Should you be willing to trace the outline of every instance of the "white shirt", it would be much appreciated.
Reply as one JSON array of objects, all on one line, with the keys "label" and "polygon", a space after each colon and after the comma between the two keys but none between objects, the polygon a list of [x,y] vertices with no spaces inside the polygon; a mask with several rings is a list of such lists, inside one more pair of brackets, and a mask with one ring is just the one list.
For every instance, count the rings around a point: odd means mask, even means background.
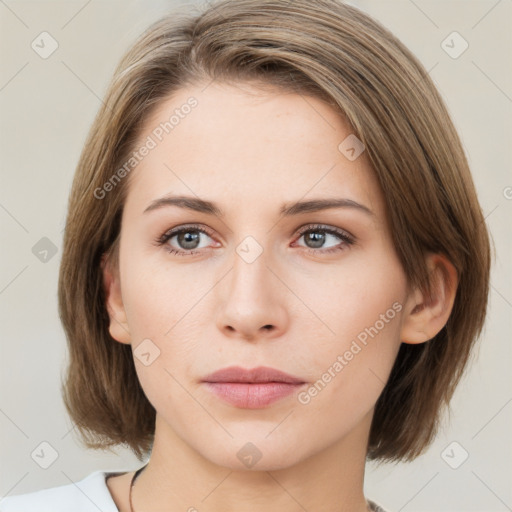
[{"label": "white shirt", "polygon": [[[19,495],[7,496],[0,500],[0,512],[119,512],[106,483],[106,476],[114,472],[98,470],[90,474],[78,482]],[[120,471],[128,472],[133,470]]]},{"label": "white shirt", "polygon": [[[133,471],[129,470],[117,472],[97,470],[78,482],[19,495],[7,496],[0,500],[0,512],[119,512],[107,486],[106,481],[106,476]],[[372,511],[377,512],[387,512],[372,501],[368,501]]]}]

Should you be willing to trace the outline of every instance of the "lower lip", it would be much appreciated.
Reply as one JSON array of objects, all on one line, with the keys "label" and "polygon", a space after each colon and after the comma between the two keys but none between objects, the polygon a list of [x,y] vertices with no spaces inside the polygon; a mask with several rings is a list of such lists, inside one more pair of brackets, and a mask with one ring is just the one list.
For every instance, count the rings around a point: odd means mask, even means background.
[{"label": "lower lip", "polygon": [[283,398],[292,394],[304,384],[293,384],[280,382],[258,383],[253,383],[205,382],[208,389],[227,402],[239,408],[256,409],[265,407]]}]

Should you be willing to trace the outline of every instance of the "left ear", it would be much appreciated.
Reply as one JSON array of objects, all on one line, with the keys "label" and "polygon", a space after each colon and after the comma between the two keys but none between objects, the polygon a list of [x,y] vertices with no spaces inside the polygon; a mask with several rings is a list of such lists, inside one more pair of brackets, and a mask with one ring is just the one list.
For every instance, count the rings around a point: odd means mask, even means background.
[{"label": "left ear", "polygon": [[458,276],[454,265],[443,254],[428,254],[426,260],[429,276],[431,295],[427,294],[418,288],[413,291],[407,300],[401,334],[401,339],[404,343],[417,344],[425,342],[437,335],[446,324],[451,313],[456,294],[458,283]]}]

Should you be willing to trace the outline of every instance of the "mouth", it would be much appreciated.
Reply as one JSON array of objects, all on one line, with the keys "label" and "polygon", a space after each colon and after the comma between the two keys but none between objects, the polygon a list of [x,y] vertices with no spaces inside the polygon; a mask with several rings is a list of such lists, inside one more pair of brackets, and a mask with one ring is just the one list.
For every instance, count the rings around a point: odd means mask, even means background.
[{"label": "mouth", "polygon": [[260,367],[248,370],[240,367],[229,367],[213,373],[202,380],[207,389],[223,400],[236,407],[248,409],[256,409],[265,407],[292,394],[306,383],[303,379],[298,378],[276,369],[267,367]]}]

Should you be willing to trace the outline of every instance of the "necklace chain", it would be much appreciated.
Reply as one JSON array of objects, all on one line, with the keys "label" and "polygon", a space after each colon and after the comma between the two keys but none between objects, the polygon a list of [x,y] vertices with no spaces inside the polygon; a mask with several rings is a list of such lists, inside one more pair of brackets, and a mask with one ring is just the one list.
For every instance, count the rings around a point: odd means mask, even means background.
[{"label": "necklace chain", "polygon": [[146,465],[138,469],[134,474],[132,478],[130,486],[129,495],[130,512],[134,512],[132,501],[132,489],[134,485],[136,479],[142,471],[146,468],[147,464]]}]

